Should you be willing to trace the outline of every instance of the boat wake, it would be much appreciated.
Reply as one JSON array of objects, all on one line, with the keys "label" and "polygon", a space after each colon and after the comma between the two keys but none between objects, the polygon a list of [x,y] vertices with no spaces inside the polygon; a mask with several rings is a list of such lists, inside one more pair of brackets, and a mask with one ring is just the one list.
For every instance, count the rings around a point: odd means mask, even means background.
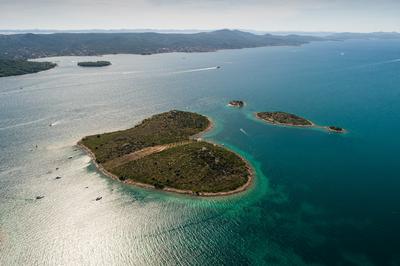
[{"label": "boat wake", "polygon": [[60,120],[53,122],[48,125],[51,127],[55,126],[61,123],[61,120]]},{"label": "boat wake", "polygon": [[373,63],[365,66],[370,66],[379,65],[388,64],[400,62],[400,59],[391,59],[393,60],[388,60],[375,63]]},{"label": "boat wake", "polygon": [[388,64],[399,63],[400,61],[400,59],[394,59],[390,60],[382,61],[379,62],[371,63],[360,65],[355,66],[343,69],[343,70],[358,69],[367,68],[369,67],[380,66]]},{"label": "boat wake", "polygon": [[387,63],[391,63],[400,62],[400,59],[393,59],[395,60],[391,60],[387,61]]},{"label": "boat wake", "polygon": [[20,127],[29,125],[34,124],[45,120],[48,118],[41,118],[43,119],[39,119],[26,122],[16,124],[8,126],[2,127],[0,127],[0,131],[3,130],[4,130]]},{"label": "boat wake", "polygon": [[127,71],[123,72],[120,74],[125,75],[134,74],[141,73],[144,71]]},{"label": "boat wake", "polygon": [[205,71],[216,70],[220,68],[219,66],[214,66],[216,67],[200,68],[196,69],[192,69],[180,71],[172,72],[174,74],[188,73],[195,72]]},{"label": "boat wake", "polygon": [[242,128],[240,128],[240,130],[244,135],[249,136],[249,134]]}]

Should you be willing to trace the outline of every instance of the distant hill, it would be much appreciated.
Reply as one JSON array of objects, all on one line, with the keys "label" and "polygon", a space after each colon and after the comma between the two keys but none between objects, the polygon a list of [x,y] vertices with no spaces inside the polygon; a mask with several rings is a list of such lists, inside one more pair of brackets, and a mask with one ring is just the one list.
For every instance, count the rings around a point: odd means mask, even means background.
[{"label": "distant hill", "polygon": [[188,34],[176,33],[167,34],[146,32],[144,33],[80,33],[28,34],[0,35],[0,58],[9,59],[20,59],[37,58],[53,56],[90,55],[115,54],[119,53],[136,54],[146,54],[176,52],[205,52],[214,51],[222,49],[234,49],[269,46],[280,46],[287,45],[294,46],[303,44],[313,41],[324,40],[318,37],[299,35],[274,35],[270,34],[258,35],[246,32],[235,30],[218,30],[218,31],[195,33]]},{"label": "distant hill", "polygon": [[383,32],[363,33],[356,33],[345,32],[341,33],[335,33],[330,35],[326,37],[327,39],[336,40],[340,40],[359,39],[400,39],[400,33],[394,32]]}]

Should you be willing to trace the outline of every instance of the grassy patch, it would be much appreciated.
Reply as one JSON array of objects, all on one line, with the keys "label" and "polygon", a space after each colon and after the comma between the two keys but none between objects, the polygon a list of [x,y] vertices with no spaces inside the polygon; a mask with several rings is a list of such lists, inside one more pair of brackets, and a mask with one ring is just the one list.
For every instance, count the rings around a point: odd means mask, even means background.
[{"label": "grassy patch", "polygon": [[81,142],[95,154],[97,162],[102,163],[115,158],[149,147],[177,142],[187,140],[192,136],[206,129],[210,123],[207,117],[193,113],[173,110],[165,113],[158,114],[150,118],[143,120],[141,123],[130,129],[85,137]]},{"label": "grassy patch", "polygon": [[304,118],[298,116],[294,114],[283,112],[260,112],[256,113],[257,117],[271,123],[277,123],[289,125],[300,126],[309,126],[313,125],[310,121]]},{"label": "grassy patch", "polygon": [[114,169],[107,169],[118,176],[123,180],[130,179],[143,183],[152,184],[157,188],[170,187],[197,192],[221,192],[233,190],[245,184],[249,178],[249,174],[245,162],[234,153],[216,145],[201,141],[194,141],[188,144],[171,148],[159,153],[155,153],[137,160],[129,162]]},{"label": "grassy patch", "polygon": [[232,191],[246,184],[250,177],[248,166],[238,155],[222,147],[207,142],[192,140],[191,137],[205,130],[211,124],[207,117],[194,113],[179,111],[162,113],[145,120],[133,128],[120,131],[89,136],[82,139],[82,143],[94,153],[97,161],[109,172],[115,175],[122,181],[129,180],[152,185],[159,190],[166,187],[195,192],[225,192]]}]

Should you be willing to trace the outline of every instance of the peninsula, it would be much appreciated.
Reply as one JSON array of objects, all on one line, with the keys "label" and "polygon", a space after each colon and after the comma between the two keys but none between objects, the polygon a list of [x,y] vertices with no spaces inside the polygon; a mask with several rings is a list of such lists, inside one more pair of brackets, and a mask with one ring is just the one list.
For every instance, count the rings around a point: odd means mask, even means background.
[{"label": "peninsula", "polygon": [[310,127],[321,128],[331,132],[340,133],[344,133],[347,131],[341,127],[333,126],[321,126],[317,125],[311,121],[297,115],[289,113],[278,111],[273,112],[259,112],[255,113],[256,118],[271,124],[278,125],[288,126],[301,127]]},{"label": "peninsula", "polygon": [[12,76],[28,74],[32,73],[36,73],[42,71],[48,70],[55,67],[56,65],[55,63],[47,62],[35,62],[24,60],[12,60],[0,59],[0,77]]},{"label": "peninsula", "polygon": [[102,67],[111,65],[111,62],[107,61],[97,61],[93,62],[87,61],[89,62],[78,62],[77,65],[83,67]]},{"label": "peninsula", "polygon": [[152,116],[130,129],[84,137],[78,144],[86,150],[95,161],[98,168],[105,174],[124,183],[149,188],[154,188],[172,192],[203,196],[214,196],[227,195],[243,191],[250,186],[253,174],[252,169],[246,161],[235,153],[215,144],[196,139],[195,136],[210,129],[212,125],[208,118],[199,114],[174,110]]}]

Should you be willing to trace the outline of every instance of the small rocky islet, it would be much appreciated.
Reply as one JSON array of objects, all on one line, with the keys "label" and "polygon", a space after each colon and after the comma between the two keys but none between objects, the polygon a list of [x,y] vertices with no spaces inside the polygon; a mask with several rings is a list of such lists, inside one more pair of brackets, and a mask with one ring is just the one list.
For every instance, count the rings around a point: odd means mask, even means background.
[{"label": "small rocky islet", "polygon": [[290,113],[279,111],[272,112],[259,112],[255,113],[256,118],[268,123],[276,125],[292,126],[297,127],[309,127],[322,128],[328,131],[338,133],[344,133],[347,131],[341,127],[333,126],[321,126],[317,125],[311,121],[297,115]]},{"label": "small rocky islet", "polygon": [[[93,135],[85,137],[78,143],[93,159],[99,170],[110,177],[125,183],[147,188],[153,188],[172,192],[204,196],[210,196],[227,195],[243,191],[250,185],[253,175],[253,171],[247,162],[237,154],[223,147],[204,141],[196,136],[212,127],[211,121],[206,117],[200,114],[175,110],[163,113],[158,114],[144,120],[132,128],[114,132]],[[280,111],[274,112],[259,112],[255,114],[257,118],[270,124],[303,127],[319,127],[309,120],[297,115]],[[335,126],[324,126],[323,128],[331,132],[344,133],[345,129]],[[229,105],[240,108],[244,106],[244,101],[234,100]]]},{"label": "small rocky islet", "polygon": [[228,105],[229,106],[233,107],[240,108],[244,107],[245,104],[244,101],[240,100],[233,100],[229,102]]},{"label": "small rocky islet", "polygon": [[276,124],[292,126],[300,126],[307,127],[315,125],[310,121],[294,114],[278,111],[275,112],[260,112],[256,113],[256,117],[262,120],[272,124]]},{"label": "small rocky islet", "polygon": [[[337,126],[319,126],[309,120],[299,116],[295,114],[279,111],[271,111],[269,112],[256,112],[255,114],[256,118],[268,123],[276,125],[292,126],[297,127],[311,127],[322,128],[330,132],[339,133],[345,133],[346,131],[345,129]],[[227,105],[231,107],[240,108],[244,107],[245,102],[241,100],[232,100]]]},{"label": "small rocky islet", "polygon": [[77,65],[81,67],[103,67],[111,65],[111,62],[107,61],[87,61],[83,62],[78,62]]},{"label": "small rocky islet", "polygon": [[334,126],[327,126],[327,129],[332,132],[339,133],[344,133],[345,131],[346,130],[340,127]]}]

